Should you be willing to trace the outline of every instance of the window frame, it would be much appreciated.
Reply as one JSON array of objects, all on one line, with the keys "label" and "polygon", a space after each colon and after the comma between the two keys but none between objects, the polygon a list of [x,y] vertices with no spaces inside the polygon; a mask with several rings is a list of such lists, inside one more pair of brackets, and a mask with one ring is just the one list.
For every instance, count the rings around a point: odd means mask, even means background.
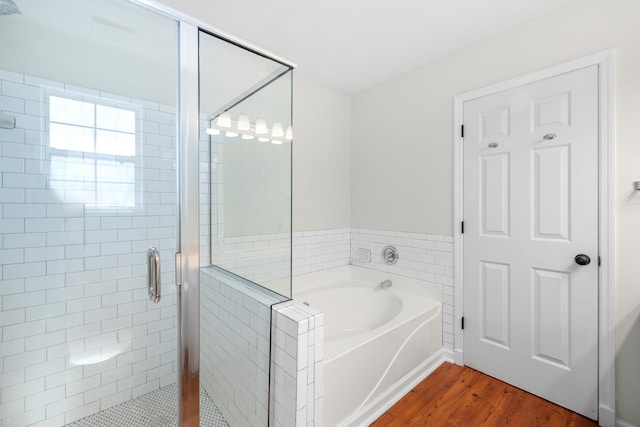
[{"label": "window frame", "polygon": [[[93,166],[93,188],[89,191],[93,192],[93,201],[73,201],[68,203],[83,203],[87,212],[106,213],[115,212],[142,213],[144,204],[143,157],[143,108],[139,105],[114,100],[98,96],[89,96],[85,94],[76,94],[67,92],[47,91],[46,98],[47,113],[45,150],[47,162],[47,176],[49,180],[49,188],[52,189],[51,184],[52,177],[51,172],[52,159],[56,156],[66,158],[92,160]],[[132,206],[114,205],[101,205],[98,200],[99,190],[98,185],[106,182],[98,180],[98,164],[100,160],[120,163],[131,163],[134,169],[133,192],[134,201]],[[89,126],[51,120],[51,97],[55,97],[80,102],[93,104],[93,126]],[[93,140],[93,152],[51,147],[51,123],[92,130]],[[130,156],[119,154],[96,153],[98,131],[106,131],[134,135],[134,154]],[[98,127],[98,106],[118,109],[133,112],[135,116],[135,127],[134,132],[125,132],[113,129]],[[106,181],[114,184],[118,181]]]}]

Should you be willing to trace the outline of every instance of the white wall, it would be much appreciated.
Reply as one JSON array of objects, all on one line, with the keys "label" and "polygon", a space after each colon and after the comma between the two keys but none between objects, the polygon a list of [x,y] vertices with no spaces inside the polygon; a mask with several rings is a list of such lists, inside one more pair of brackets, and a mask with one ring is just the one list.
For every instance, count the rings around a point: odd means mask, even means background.
[{"label": "white wall", "polygon": [[616,331],[617,353],[616,363],[617,417],[640,426],[640,288],[635,264],[639,256],[640,228],[640,193],[632,192],[632,181],[640,179],[640,145],[637,140],[640,130],[640,27],[637,22],[640,15],[640,2],[633,0],[585,0],[570,5],[485,41],[449,57],[411,72],[353,97],[352,186],[352,226],[449,235],[453,232],[452,216],[453,196],[452,184],[453,164],[452,104],[454,95],[614,47],[617,53],[616,127],[617,131],[616,180]]},{"label": "white wall", "polygon": [[293,231],[345,228],[350,226],[351,205],[350,168],[351,98],[303,79],[294,74],[294,94],[293,109],[294,130],[293,153]]}]

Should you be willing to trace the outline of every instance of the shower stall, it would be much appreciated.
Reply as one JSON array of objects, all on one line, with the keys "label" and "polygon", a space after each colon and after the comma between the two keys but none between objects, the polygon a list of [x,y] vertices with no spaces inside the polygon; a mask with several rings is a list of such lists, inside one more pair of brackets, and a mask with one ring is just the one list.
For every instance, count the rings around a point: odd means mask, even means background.
[{"label": "shower stall", "polygon": [[292,65],[244,45],[170,9],[145,1],[106,0],[14,1],[0,19],[0,189],[0,426],[212,426],[272,425],[271,306],[291,297],[291,103]]}]

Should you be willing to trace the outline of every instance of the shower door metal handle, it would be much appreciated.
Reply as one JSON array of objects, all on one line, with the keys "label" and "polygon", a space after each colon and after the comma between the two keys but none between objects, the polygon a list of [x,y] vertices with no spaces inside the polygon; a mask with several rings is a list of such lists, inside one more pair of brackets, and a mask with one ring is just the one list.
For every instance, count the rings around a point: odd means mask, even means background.
[{"label": "shower door metal handle", "polygon": [[150,300],[157,304],[160,300],[161,296],[160,267],[160,254],[156,247],[149,247],[147,254],[148,280],[148,292]]}]

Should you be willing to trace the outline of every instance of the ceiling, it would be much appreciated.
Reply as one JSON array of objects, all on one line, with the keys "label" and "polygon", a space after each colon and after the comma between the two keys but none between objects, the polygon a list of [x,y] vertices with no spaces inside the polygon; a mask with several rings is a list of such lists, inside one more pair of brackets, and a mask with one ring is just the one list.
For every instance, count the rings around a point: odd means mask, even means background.
[{"label": "ceiling", "polygon": [[[298,64],[296,74],[345,94],[354,94],[379,84],[391,78],[438,59],[577,0],[324,0],[320,1],[282,0],[136,0],[144,3],[158,1],[191,15],[231,35]],[[60,3],[47,0],[15,0],[23,13],[2,18],[7,25],[11,23],[27,28],[44,28],[79,40],[88,40],[157,63],[176,60],[174,56],[165,53],[175,45],[175,28],[169,19],[158,16],[154,18],[144,11],[113,0],[65,0]]]},{"label": "ceiling", "polygon": [[297,74],[342,93],[353,94],[374,86],[393,77],[438,59],[560,7],[578,0],[333,0],[312,1],[288,0],[161,0],[169,5],[186,11],[226,32],[298,64]]}]

